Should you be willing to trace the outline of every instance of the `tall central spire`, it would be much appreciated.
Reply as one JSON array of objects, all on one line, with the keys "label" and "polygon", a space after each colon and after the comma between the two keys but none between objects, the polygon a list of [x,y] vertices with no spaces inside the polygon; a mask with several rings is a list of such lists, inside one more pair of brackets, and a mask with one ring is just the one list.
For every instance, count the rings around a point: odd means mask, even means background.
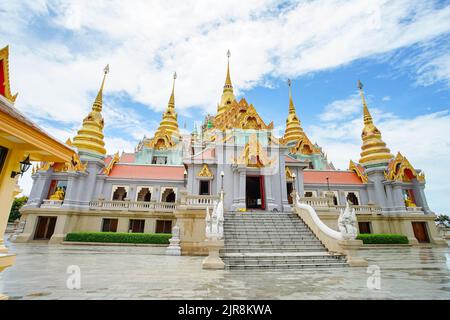
[{"label": "tall central spire", "polygon": [[296,114],[295,106],[293,101],[292,94],[292,83],[290,79],[288,79],[289,95],[289,113],[286,122],[286,130],[284,136],[285,142],[293,141],[301,139],[304,135],[300,122]]},{"label": "tall central spire", "polygon": [[103,104],[103,92],[106,76],[109,72],[109,64],[104,69],[104,73],[101,85],[92,107],[92,110],[84,120],[81,128],[73,140],[73,144],[79,151],[88,153],[92,155],[103,156],[106,154],[103,132],[104,120],[101,113]]},{"label": "tall central spire", "polygon": [[221,115],[222,113],[226,111],[228,107],[235,99],[230,73],[230,60],[231,54],[229,49],[227,52],[227,73],[222,95],[221,98],[220,104],[218,106],[217,116]]},{"label": "tall central spire", "polygon": [[177,118],[177,114],[175,110],[175,81],[177,77],[176,71],[173,75],[173,85],[167,108],[163,115],[162,122],[161,120],[160,125],[155,134],[155,139],[162,136],[167,135],[171,137],[175,136],[178,137],[180,136],[179,132],[179,128]]},{"label": "tall central spire", "polygon": [[375,125],[374,125],[372,117],[369,111],[363,90],[363,84],[358,79],[358,88],[361,96],[363,107],[363,111],[364,127],[362,133],[362,137],[363,143],[361,148],[362,150],[360,154],[361,156],[359,163],[360,163],[367,167],[381,165],[388,163],[393,156],[390,152],[389,148],[386,147],[386,143],[382,140],[381,133]]}]

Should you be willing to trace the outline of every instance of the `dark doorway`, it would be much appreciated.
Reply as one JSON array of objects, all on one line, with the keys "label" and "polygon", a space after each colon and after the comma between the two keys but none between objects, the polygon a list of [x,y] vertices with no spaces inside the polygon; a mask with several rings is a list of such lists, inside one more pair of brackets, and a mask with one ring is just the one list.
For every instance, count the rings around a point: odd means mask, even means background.
[{"label": "dark doorway", "polygon": [[246,176],[246,207],[249,209],[265,209],[264,190],[264,181],[262,176]]},{"label": "dark doorway", "polygon": [[288,202],[289,204],[293,204],[293,199],[291,193],[292,195],[293,189],[293,183],[291,182],[287,182],[287,194]]},{"label": "dark doorway", "polygon": [[210,195],[210,182],[208,181],[200,181],[200,187],[199,194],[202,195]]},{"label": "dark doorway", "polygon": [[412,225],[414,233],[415,238],[417,239],[419,243],[428,243],[430,242],[425,222],[412,222]]},{"label": "dark doorway", "polygon": [[34,240],[50,240],[54,232],[55,227],[57,218],[55,217],[40,217],[42,216],[38,217],[38,221],[34,237]]}]

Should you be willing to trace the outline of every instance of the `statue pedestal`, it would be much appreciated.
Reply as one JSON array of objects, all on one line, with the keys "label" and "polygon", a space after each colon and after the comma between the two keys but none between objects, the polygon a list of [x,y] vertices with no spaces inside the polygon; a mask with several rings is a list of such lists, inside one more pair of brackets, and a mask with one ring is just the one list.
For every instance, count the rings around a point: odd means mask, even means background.
[{"label": "statue pedestal", "polygon": [[368,265],[368,261],[363,258],[358,256],[358,251],[364,243],[360,240],[342,240],[338,242],[341,247],[344,251],[347,257],[347,261],[350,267],[367,267]]},{"label": "statue pedestal", "polygon": [[223,248],[224,246],[224,241],[222,240],[206,240],[205,245],[208,249],[209,255],[203,260],[202,267],[204,269],[212,269],[217,270],[226,268],[225,267],[225,265],[219,255],[219,250]]},{"label": "statue pedestal", "polygon": [[166,255],[175,256],[181,256],[181,249],[180,244],[180,240],[181,239],[172,237],[173,238],[169,239],[170,244],[168,248],[167,246],[166,252]]}]

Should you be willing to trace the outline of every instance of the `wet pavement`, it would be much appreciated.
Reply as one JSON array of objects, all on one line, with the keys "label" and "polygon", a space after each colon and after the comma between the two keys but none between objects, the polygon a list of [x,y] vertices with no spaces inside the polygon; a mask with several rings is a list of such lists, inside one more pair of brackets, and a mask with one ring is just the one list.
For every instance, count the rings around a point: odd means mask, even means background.
[{"label": "wet pavement", "polygon": [[369,268],[344,268],[320,270],[246,271],[206,271],[201,268],[203,257],[176,257],[164,255],[165,248],[144,247],[84,246],[33,244],[8,244],[11,253],[17,253],[17,263],[0,274],[0,292],[7,295],[12,299],[450,299],[450,249],[446,247],[414,247],[364,250],[360,253],[369,261]]}]

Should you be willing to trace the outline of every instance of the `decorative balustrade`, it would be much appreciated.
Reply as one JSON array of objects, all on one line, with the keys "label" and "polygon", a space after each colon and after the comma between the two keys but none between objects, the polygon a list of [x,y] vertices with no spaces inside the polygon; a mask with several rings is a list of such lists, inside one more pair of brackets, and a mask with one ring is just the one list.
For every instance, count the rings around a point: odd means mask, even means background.
[{"label": "decorative balustrade", "polygon": [[63,202],[63,200],[52,200],[46,199],[48,200],[43,200],[43,205],[42,203],[41,208],[60,208],[62,206]]},{"label": "decorative balustrade", "polygon": [[423,211],[422,207],[406,207],[406,211],[408,212],[417,213],[423,213]]},{"label": "decorative balustrade", "polygon": [[[335,208],[338,210],[345,209],[345,206],[340,205],[336,206],[335,204],[330,205],[329,199],[325,197],[300,197],[300,203],[303,203],[319,209],[324,207],[329,208]],[[373,214],[373,213],[377,214],[381,213],[381,208],[377,206],[373,205],[351,205],[350,208],[355,209],[356,214]],[[421,209],[417,211],[421,211]]]},{"label": "decorative balustrade", "polygon": [[212,208],[215,204],[217,204],[219,200],[219,196],[204,195],[196,196],[192,195],[188,195],[187,197],[186,195],[186,204],[188,208],[204,208],[208,207]]},{"label": "decorative balustrade", "polygon": [[90,202],[90,209],[99,210],[107,210],[130,211],[152,211],[167,212],[171,212],[175,211],[177,204],[172,202],[155,202],[133,201],[114,201],[96,200]]},{"label": "decorative balustrade", "polygon": [[329,203],[328,198],[322,197],[301,197],[300,200],[300,202],[311,206],[314,207],[328,207],[329,205]]}]

